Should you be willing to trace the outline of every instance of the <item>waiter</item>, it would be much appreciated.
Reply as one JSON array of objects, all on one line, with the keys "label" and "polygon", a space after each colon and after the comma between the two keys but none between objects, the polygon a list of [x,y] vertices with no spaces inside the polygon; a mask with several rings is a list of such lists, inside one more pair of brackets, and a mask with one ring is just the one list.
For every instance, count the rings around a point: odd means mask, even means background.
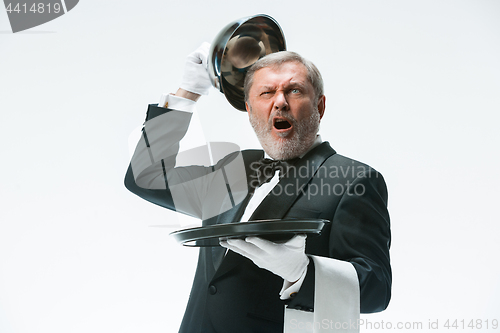
[{"label": "waiter", "polygon": [[[257,237],[221,241],[218,247],[201,247],[198,265],[186,311],[179,332],[227,333],[240,332],[297,332],[302,329],[318,332],[332,330],[357,331],[352,322],[359,317],[359,312],[370,313],[384,310],[389,303],[391,288],[391,271],[389,258],[390,228],[387,206],[387,190],[382,175],[369,166],[338,154],[318,135],[319,125],[326,108],[321,75],[316,66],[296,53],[285,51],[271,54],[261,59],[250,68],[245,79],[245,104],[249,119],[263,149],[238,151],[218,156],[213,165],[182,165],[182,140],[189,136],[189,126],[196,101],[210,90],[211,85],[207,71],[208,44],[204,45],[188,56],[182,84],[176,93],[163,95],[159,104],[149,105],[145,124],[125,178],[125,187],[139,196],[161,206],[200,218],[207,225],[276,218],[319,218],[331,221],[318,237],[295,236],[286,242],[274,242]],[[203,150],[192,149],[189,157],[201,156]]]}]

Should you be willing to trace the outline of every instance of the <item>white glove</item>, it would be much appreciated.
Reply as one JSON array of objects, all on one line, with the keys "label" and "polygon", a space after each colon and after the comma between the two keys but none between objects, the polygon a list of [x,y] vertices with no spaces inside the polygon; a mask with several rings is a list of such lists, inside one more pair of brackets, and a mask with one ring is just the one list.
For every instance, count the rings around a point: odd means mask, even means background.
[{"label": "white glove", "polygon": [[202,95],[208,95],[210,89],[212,85],[207,71],[208,65],[208,55],[210,44],[205,42],[199,48],[187,56],[184,72],[180,88],[181,88],[190,92]]},{"label": "white glove", "polygon": [[220,241],[220,245],[252,260],[258,267],[266,269],[275,274],[290,282],[296,282],[302,275],[306,271],[309,260],[305,253],[305,245],[306,235],[297,235],[285,243],[276,243],[257,237],[248,237],[244,240],[238,239],[228,239],[225,241]]}]

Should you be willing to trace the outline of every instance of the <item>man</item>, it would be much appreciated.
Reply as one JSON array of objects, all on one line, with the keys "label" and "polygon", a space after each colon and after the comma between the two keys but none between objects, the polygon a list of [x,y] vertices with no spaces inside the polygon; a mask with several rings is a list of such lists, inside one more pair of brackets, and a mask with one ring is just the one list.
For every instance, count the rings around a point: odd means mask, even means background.
[{"label": "man", "polygon": [[[150,104],[143,132],[125,179],[127,188],[143,198],[159,205],[201,218],[204,225],[263,219],[315,218],[331,220],[320,236],[307,238],[303,235],[297,235],[288,241],[275,243],[258,237],[220,241],[221,247],[201,247],[194,282],[180,332],[284,332],[284,315],[314,313],[314,321],[333,319],[346,306],[362,312],[375,312],[385,309],[390,299],[391,273],[389,258],[390,233],[386,186],[382,176],[369,166],[339,155],[316,134],[325,111],[322,77],[314,64],[291,52],[281,52],[269,55],[258,61],[249,71],[245,80],[245,100],[250,122],[264,150],[250,150],[221,155],[213,166],[180,166],[179,143],[186,135],[191,115],[188,110],[197,99],[208,91],[210,84],[205,68],[207,45],[189,56],[183,81],[175,96],[164,96],[158,106]],[[286,324],[290,332],[301,325],[294,319]],[[263,160],[264,152],[272,160]]]}]

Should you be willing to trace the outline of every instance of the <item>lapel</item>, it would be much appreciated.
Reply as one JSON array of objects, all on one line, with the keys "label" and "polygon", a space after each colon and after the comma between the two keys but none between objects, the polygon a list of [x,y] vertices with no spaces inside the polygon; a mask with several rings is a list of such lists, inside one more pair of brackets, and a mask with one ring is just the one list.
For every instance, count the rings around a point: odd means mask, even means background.
[{"label": "lapel", "polygon": [[[316,172],[326,159],[336,153],[334,149],[330,146],[328,142],[325,142],[320,145],[309,152],[295,164],[293,169],[286,174],[280,181],[273,191],[266,197],[253,214],[250,220],[269,219],[281,219],[286,213],[309,182]],[[241,256],[229,250],[224,258],[225,249],[220,247],[213,247],[212,252],[213,263],[216,271],[212,281],[227,273],[237,266]],[[247,202],[251,195],[249,190],[249,195],[245,201],[233,209],[220,215],[217,223],[231,223],[239,220],[243,214]],[[251,163],[263,157],[263,152],[260,150],[258,155],[254,154],[249,159],[245,158],[245,163],[247,174],[247,180],[250,181],[254,171],[250,167]],[[282,193],[286,189],[291,195]]]},{"label": "lapel", "polygon": [[324,162],[329,157],[336,153],[331,147],[327,141],[320,145],[309,152],[294,165],[280,180],[276,186],[262,202],[252,215],[250,220],[271,219],[282,219],[299,195],[305,191],[305,188],[318,169]]},{"label": "lapel", "polygon": [[[239,221],[244,212],[245,208],[253,193],[251,188],[249,185],[247,195],[244,200],[231,209],[219,215],[216,220],[215,224],[222,224],[233,223]],[[254,177],[252,177],[255,172],[251,167],[252,163],[259,160],[264,156],[264,152],[261,150],[247,150],[243,152],[243,156],[245,167],[247,182],[248,185]],[[211,248],[211,257],[214,271],[221,271],[221,262],[225,259],[224,262],[230,262],[224,256],[226,249],[219,246],[215,246]],[[233,265],[229,265],[228,268],[234,267]]]},{"label": "lapel", "polygon": [[[229,223],[238,222],[243,214],[246,206],[251,195],[253,193],[250,186],[248,186],[248,192],[246,197],[241,203],[237,204],[234,208],[227,211],[219,215],[217,218],[216,224],[224,224]],[[252,163],[257,161],[263,157],[265,153],[261,150],[247,150],[243,152],[243,156],[245,167],[245,172],[247,180],[247,184],[249,184],[253,178],[255,171],[251,167]]]}]

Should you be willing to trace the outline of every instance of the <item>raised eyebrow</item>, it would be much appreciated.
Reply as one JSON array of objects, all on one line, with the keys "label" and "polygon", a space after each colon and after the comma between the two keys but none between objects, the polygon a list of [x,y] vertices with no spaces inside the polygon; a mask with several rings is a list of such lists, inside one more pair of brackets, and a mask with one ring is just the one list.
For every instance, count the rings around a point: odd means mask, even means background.
[{"label": "raised eyebrow", "polygon": [[301,88],[299,89],[304,90],[306,89],[306,85],[296,82],[291,82],[288,87],[290,89]]}]

